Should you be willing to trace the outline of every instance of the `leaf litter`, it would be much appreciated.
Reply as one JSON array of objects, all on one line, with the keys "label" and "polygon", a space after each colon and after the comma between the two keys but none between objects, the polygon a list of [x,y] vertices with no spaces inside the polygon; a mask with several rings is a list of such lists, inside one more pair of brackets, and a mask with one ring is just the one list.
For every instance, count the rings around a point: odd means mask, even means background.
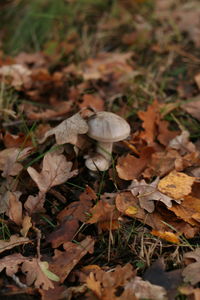
[{"label": "leaf litter", "polygon": [[[42,299],[124,299],[178,300],[177,293],[198,298],[199,239],[200,213],[199,170],[200,166],[199,143],[199,112],[199,71],[193,62],[199,62],[199,12],[198,1],[181,4],[157,0],[152,8],[144,1],[116,1],[117,9],[109,21],[106,13],[98,24],[92,52],[78,34],[68,45],[61,42],[51,56],[42,51],[30,54],[23,52],[13,58],[0,54],[1,104],[1,132],[0,167],[1,173],[0,204],[0,253],[1,287],[5,286],[11,295],[20,290],[31,296],[39,293]],[[101,110],[113,111],[128,120],[132,130],[127,140],[113,144],[112,162],[108,172],[90,173],[85,166],[85,157],[95,152],[95,142],[87,136],[88,127],[87,120],[90,115]],[[15,104],[6,100],[10,91],[18,97]],[[85,31],[84,39],[95,30],[83,26]],[[8,284],[7,276],[12,278],[12,285]],[[56,53],[61,47],[66,53]],[[77,48],[79,37],[82,47]],[[77,16],[77,22],[81,21],[82,16]]]}]

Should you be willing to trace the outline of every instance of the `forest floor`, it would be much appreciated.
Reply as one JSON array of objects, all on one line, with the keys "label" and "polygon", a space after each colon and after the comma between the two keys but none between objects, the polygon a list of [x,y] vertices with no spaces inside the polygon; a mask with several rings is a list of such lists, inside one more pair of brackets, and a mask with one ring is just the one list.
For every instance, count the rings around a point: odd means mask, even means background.
[{"label": "forest floor", "polygon": [[[81,300],[200,300],[200,234],[200,21],[199,1],[128,0],[104,1],[81,0],[57,1],[50,0],[36,1],[12,1],[1,4],[0,53],[0,172],[0,298],[4,299]],[[100,111],[107,111],[117,114],[129,123],[132,132],[125,140],[114,143],[108,170],[91,172],[85,165],[86,158],[95,154],[97,142],[88,136],[89,122]]]}]

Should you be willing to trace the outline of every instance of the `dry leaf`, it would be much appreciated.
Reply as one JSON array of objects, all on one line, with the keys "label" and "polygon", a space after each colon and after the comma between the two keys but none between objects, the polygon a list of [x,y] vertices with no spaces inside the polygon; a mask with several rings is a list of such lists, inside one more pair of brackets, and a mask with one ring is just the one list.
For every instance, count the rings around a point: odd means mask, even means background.
[{"label": "dry leaf", "polygon": [[150,161],[147,166],[147,167],[142,174],[143,176],[144,177],[149,179],[156,176],[162,177],[167,174],[175,168],[175,165],[178,159],[182,159],[182,158],[179,153],[175,150],[171,149],[166,150],[168,151],[157,152],[153,153]]},{"label": "dry leaf", "polygon": [[152,234],[163,239],[172,243],[179,244],[180,244],[180,241],[177,234],[167,231],[161,232],[163,231],[152,230],[151,233]]},{"label": "dry leaf", "polygon": [[191,299],[195,300],[199,300],[200,298],[200,288],[194,288],[191,286],[183,286],[179,287],[179,292],[184,295],[189,296],[193,296],[193,298]]},{"label": "dry leaf", "polygon": [[198,284],[196,283],[200,282],[200,275],[199,271],[200,267],[200,248],[196,248],[195,250],[184,254],[184,259],[186,260],[187,264],[187,265],[184,269],[182,274],[185,282],[189,282],[193,285]]},{"label": "dry leaf", "polygon": [[100,300],[102,295],[101,288],[101,282],[100,282],[96,280],[93,272],[90,272],[90,273],[86,280],[87,287],[91,290],[92,290],[95,295],[96,295]]},{"label": "dry leaf", "polygon": [[79,226],[79,224],[78,220],[72,217],[70,218],[69,216],[69,218],[64,220],[58,228],[57,228],[47,236],[46,241],[48,243],[52,243],[52,247],[55,248],[57,248],[62,244],[72,240],[78,230]]},{"label": "dry leaf", "polygon": [[6,148],[20,148],[22,144],[25,147],[33,147],[32,140],[30,135],[28,136],[22,133],[17,134],[19,135],[14,135],[8,132],[7,131],[3,137],[3,141]]},{"label": "dry leaf", "polygon": [[14,274],[18,272],[19,266],[21,264],[25,261],[27,260],[27,258],[23,256],[19,253],[15,253],[15,254],[8,255],[3,258],[0,259],[0,273],[5,267],[6,269],[6,273],[7,275],[12,277]]},{"label": "dry leaf", "polygon": [[118,175],[121,179],[127,180],[131,180],[136,178],[139,177],[142,172],[143,172],[151,158],[151,156],[154,151],[155,150],[151,147],[147,147],[143,149],[140,155],[140,158],[137,158],[132,155],[128,154],[125,156],[119,157],[117,163],[116,168]]},{"label": "dry leaf", "polygon": [[[140,278],[141,277],[136,276],[136,277],[125,285],[125,291],[130,290],[135,295],[136,299],[140,299],[157,300],[167,300],[167,294],[166,290],[162,287],[158,285],[152,284],[148,281],[145,281]],[[126,298],[129,299],[133,299],[131,298]]]},{"label": "dry leaf", "polygon": [[22,224],[22,230],[21,228],[20,232],[23,237],[26,237],[30,228],[32,227],[31,217],[27,216],[26,215],[23,219]]},{"label": "dry leaf", "polygon": [[23,168],[23,167],[19,162],[19,161],[24,159],[29,156],[32,150],[32,148],[30,147],[28,147],[24,149],[23,150],[19,148],[11,148],[5,149],[0,152],[0,170],[2,170],[3,171],[2,176],[5,177],[18,175]]},{"label": "dry leaf", "polygon": [[147,111],[139,111],[138,114],[139,118],[143,121],[142,128],[143,126],[144,130],[141,134],[141,138],[145,140],[150,144],[152,144],[154,141],[156,137],[157,130],[156,126],[157,120],[159,116],[159,103],[155,100],[152,105],[150,105],[148,106]]},{"label": "dry leaf", "polygon": [[156,139],[162,144],[166,146],[167,146],[170,140],[174,138],[177,134],[178,133],[174,131],[170,131],[168,128],[169,124],[166,120],[162,120],[161,109],[161,105],[156,99],[152,104],[148,106],[147,111],[139,111],[138,114],[139,118],[143,121],[142,127],[144,128],[144,131],[140,133],[140,137],[145,140],[148,144],[153,144],[156,140]]},{"label": "dry leaf", "polygon": [[170,173],[162,179],[160,181],[158,184],[158,188],[160,192],[161,192],[176,200],[180,200],[184,198],[183,197],[187,195],[191,192],[192,186],[195,180],[195,177],[191,177],[185,174],[180,172],[173,171]]},{"label": "dry leaf", "polygon": [[[118,220],[119,214],[116,210],[114,203],[110,203],[109,198],[109,193],[106,193],[106,197],[104,194],[94,207],[90,209],[90,214],[92,214],[91,218],[88,219],[86,223],[92,224],[97,223],[99,228],[103,230],[113,230],[119,228],[119,224]],[[112,199],[113,195],[114,194],[110,194]]]},{"label": "dry leaf", "polygon": [[94,110],[95,111],[103,111],[104,109],[104,100],[97,95],[89,94],[84,94],[83,96],[83,100],[80,104],[79,102],[79,108],[81,109],[90,107],[88,108],[90,108]]},{"label": "dry leaf", "polygon": [[38,107],[29,103],[24,104],[23,107],[24,112],[30,120],[42,120],[55,118],[66,114],[67,113],[71,110],[73,102],[71,101],[63,101],[56,104],[54,105],[52,109],[45,109],[44,111],[44,108]]},{"label": "dry leaf", "polygon": [[[130,299],[137,300],[137,299],[134,295],[134,291],[131,291],[131,293],[129,293],[130,298],[126,298],[127,292],[128,291],[124,291],[127,283],[129,280],[135,276],[135,273],[131,264],[126,264],[126,265],[122,267],[118,265],[112,272],[108,271],[106,272],[102,270],[94,270],[94,272],[91,272],[87,278],[86,281],[87,286],[91,289],[94,294],[101,299],[110,300],[108,299],[117,300]],[[117,296],[116,294],[119,287],[124,287],[124,288],[121,294]]]},{"label": "dry leaf", "polygon": [[89,252],[89,253],[93,253],[94,241],[90,236],[87,236],[83,241],[78,244],[72,243],[73,242],[68,242],[63,244],[64,251],[55,250],[55,254],[50,265],[50,270],[58,276],[59,276],[61,284],[67,278],[69,274],[79,261],[84,256]]},{"label": "dry leaf", "polygon": [[167,207],[171,207],[173,198],[170,197],[160,192],[158,189],[159,178],[156,178],[151,184],[147,184],[144,179],[141,181],[133,180],[130,186],[129,185],[129,189],[133,195],[138,197],[140,205],[140,206],[146,210],[151,213],[153,212],[155,207],[154,202],[155,201],[160,201],[164,203]]},{"label": "dry leaf", "polygon": [[123,214],[130,216],[130,217],[134,217],[138,212],[139,211],[138,202],[136,198],[136,197],[133,196],[131,192],[127,191],[125,192],[121,192],[118,194],[117,195],[115,201],[117,210]]},{"label": "dry leaf", "polygon": [[48,152],[44,157],[43,161],[43,165],[41,173],[38,173],[34,168],[30,167],[29,166],[27,170],[29,174],[36,183],[39,189],[42,193],[45,193],[52,187],[63,183],[73,176],[77,175],[78,171],[76,170],[71,171],[72,166],[72,162],[67,161],[64,155],[60,154],[56,152]]},{"label": "dry leaf", "polygon": [[34,282],[35,287],[38,288],[42,288],[45,290],[47,290],[54,287],[53,283],[46,275],[42,269],[41,264],[44,263],[35,258],[31,258],[31,259],[26,260],[23,264],[21,268],[22,272],[26,275],[26,282],[28,286],[32,285]]},{"label": "dry leaf", "polygon": [[32,242],[27,238],[25,237],[20,237],[17,235],[11,235],[9,241],[1,240],[0,241],[0,253],[1,253],[7,250],[14,248],[14,247],[28,243]]},{"label": "dry leaf", "polygon": [[89,216],[89,211],[90,209],[93,205],[93,200],[97,200],[97,196],[95,192],[88,186],[87,185],[84,192],[80,194],[79,199],[79,201],[75,201],[69,204],[67,207],[60,211],[58,215],[57,214],[57,219],[61,222],[68,217],[72,216],[78,220],[82,222],[86,222],[88,220]]},{"label": "dry leaf", "polygon": [[189,114],[195,118],[200,121],[200,96],[198,95],[188,102],[182,105],[181,108]]},{"label": "dry leaf", "polygon": [[39,192],[38,195],[35,196],[29,195],[24,205],[25,208],[30,215],[37,212],[41,212],[44,211],[43,204],[44,206],[45,198],[45,194],[43,192]]},{"label": "dry leaf", "polygon": [[19,199],[22,193],[18,191],[14,192],[9,192],[9,191],[6,193],[9,200],[9,205],[7,213],[10,219],[11,220],[17,224],[17,225],[21,225],[22,223],[22,204],[20,200]]},{"label": "dry leaf", "polygon": [[195,152],[196,150],[196,149],[195,145],[191,142],[189,141],[189,137],[190,135],[188,131],[184,130],[183,130],[181,134],[177,136],[169,142],[168,146],[179,151],[181,155],[182,155],[188,152]]},{"label": "dry leaf", "polygon": [[175,205],[169,209],[174,212],[178,218],[182,219],[192,225],[194,226],[200,225],[197,223],[200,223],[200,198],[197,198],[191,195],[186,195],[180,205]]},{"label": "dry leaf", "polygon": [[168,129],[169,125],[169,122],[164,120],[160,120],[157,122],[158,130],[158,134],[157,138],[160,143],[165,146],[168,146],[169,142],[177,136],[178,132],[176,131],[172,131]]},{"label": "dry leaf", "polygon": [[88,130],[88,126],[85,120],[81,117],[79,113],[78,113],[65,120],[56,127],[46,132],[43,138],[38,142],[42,143],[50,136],[55,134],[56,142],[56,143],[60,145],[61,144],[70,143],[75,145],[77,142],[78,138],[78,134],[85,134]]},{"label": "dry leaf", "polygon": [[200,91],[200,73],[199,73],[197,74],[196,74],[194,78],[197,85]]}]

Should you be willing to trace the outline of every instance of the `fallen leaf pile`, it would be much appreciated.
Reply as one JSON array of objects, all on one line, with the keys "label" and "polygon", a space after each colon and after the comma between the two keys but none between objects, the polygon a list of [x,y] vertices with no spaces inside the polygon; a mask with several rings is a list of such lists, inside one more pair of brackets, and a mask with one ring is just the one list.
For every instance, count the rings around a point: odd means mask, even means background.
[{"label": "fallen leaf pile", "polygon": [[[70,42],[68,37],[53,50],[52,55],[47,54],[48,42],[42,50],[32,54],[23,52],[11,57],[0,51],[0,120],[1,124],[0,137],[0,281],[0,297],[22,294],[44,300],[78,299],[95,300],[138,300],[142,299],[159,300],[178,300],[177,295],[196,300],[200,299],[199,282],[200,253],[199,248],[200,214],[200,161],[199,106],[200,74],[198,70],[200,41],[200,12],[198,1],[156,1],[152,5],[146,0],[118,0],[114,9],[109,19],[106,12],[102,14],[101,21],[93,27],[81,26]],[[127,120],[131,128],[130,136],[124,141],[113,143],[112,161],[107,172],[91,172],[85,165],[85,160],[96,152],[96,142],[88,136],[88,118],[99,111],[111,111]],[[84,20],[84,11],[76,20]],[[6,34],[0,30],[0,38]]]}]

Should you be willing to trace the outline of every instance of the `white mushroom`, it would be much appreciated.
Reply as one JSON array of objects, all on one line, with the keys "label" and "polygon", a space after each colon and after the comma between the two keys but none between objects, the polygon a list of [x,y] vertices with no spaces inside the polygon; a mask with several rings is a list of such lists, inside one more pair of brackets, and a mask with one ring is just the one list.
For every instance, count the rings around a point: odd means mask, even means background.
[{"label": "white mushroom", "polygon": [[100,154],[96,154],[92,157],[88,157],[85,162],[86,167],[90,170],[95,172],[98,171],[106,171],[109,167],[109,162]]},{"label": "white mushroom", "polygon": [[[110,112],[102,111],[103,112],[98,112],[90,117],[88,121],[88,125],[89,129],[87,135],[88,133],[88,136],[97,141],[97,145],[96,152],[106,159],[108,163],[108,165],[107,169],[108,169],[111,161],[112,149],[114,141],[115,142],[120,141],[128,137],[130,133],[130,126],[124,119],[119,116],[115,114]],[[98,159],[99,161],[99,156]]]}]

